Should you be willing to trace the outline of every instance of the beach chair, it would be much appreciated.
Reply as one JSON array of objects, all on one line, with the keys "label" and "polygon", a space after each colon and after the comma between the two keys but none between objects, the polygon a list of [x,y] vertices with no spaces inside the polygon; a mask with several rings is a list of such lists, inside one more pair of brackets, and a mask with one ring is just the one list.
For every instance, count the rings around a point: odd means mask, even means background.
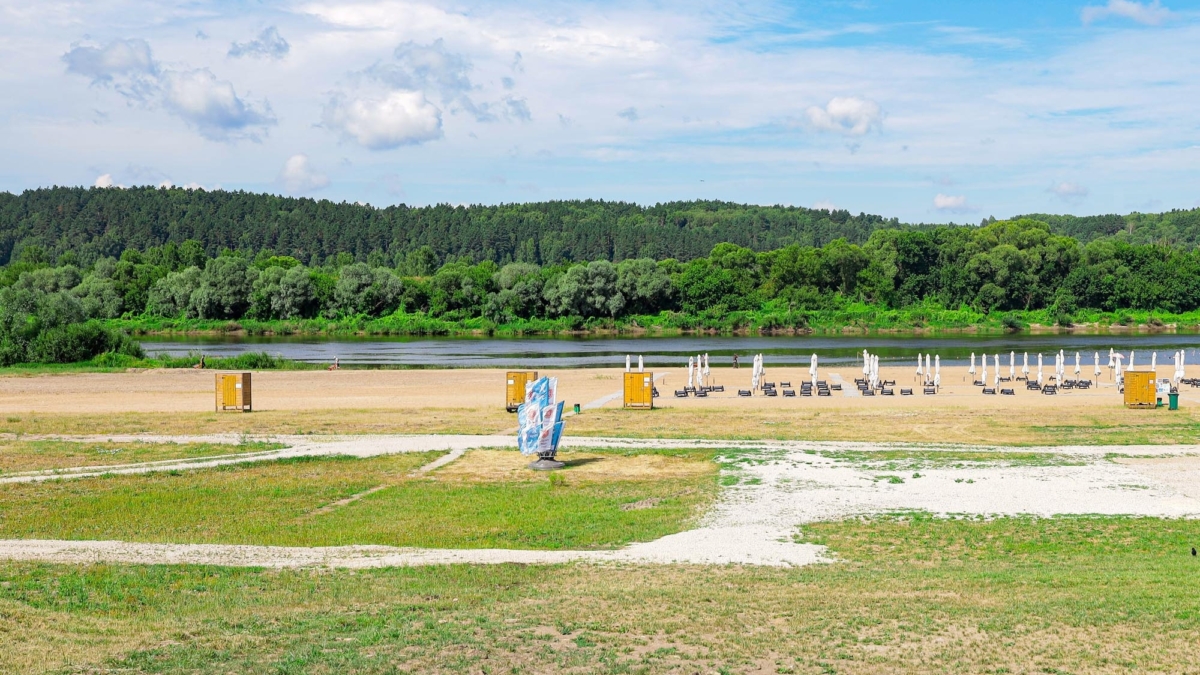
[{"label": "beach chair", "polygon": [[1000,390],[1002,395],[1012,396],[1016,395],[1014,389],[1009,388],[1005,388]]},{"label": "beach chair", "polygon": [[883,388],[881,391],[881,395],[886,396],[894,396],[894,390],[890,388]]},{"label": "beach chair", "polygon": [[875,396],[875,392],[868,388],[863,390],[862,391],[862,395],[865,396]]},{"label": "beach chair", "polygon": [[912,396],[914,391],[910,388],[901,388],[900,393],[901,396]]},{"label": "beach chair", "polygon": [[704,398],[708,396],[708,392],[704,390],[698,390],[694,395],[695,397],[700,398]]},{"label": "beach chair", "polygon": [[783,392],[783,396],[786,397],[795,397],[796,395],[794,390],[788,389],[784,389]]},{"label": "beach chair", "polygon": [[1045,395],[1057,395],[1057,388],[1053,385],[1047,385],[1042,388],[1042,393]]},{"label": "beach chair", "polygon": [[986,395],[996,395],[996,390],[993,388],[985,387],[982,389],[982,393]]},{"label": "beach chair", "polygon": [[882,382],[883,386],[890,387],[894,387],[896,383],[896,381],[892,380],[885,380]]},{"label": "beach chair", "polygon": [[764,394],[769,397],[774,397],[778,396],[777,389],[772,388],[764,390]]},{"label": "beach chair", "polygon": [[800,391],[800,395],[804,397],[810,397],[814,394],[811,388],[802,388]]},{"label": "beach chair", "polygon": [[842,384],[838,383],[834,383],[836,384],[831,385],[831,389],[834,390],[838,391],[842,391]]},{"label": "beach chair", "polygon": [[780,386],[784,388],[790,388],[792,385],[790,381],[782,381],[781,383],[780,381]]},{"label": "beach chair", "polygon": [[738,396],[741,397],[750,397],[752,394],[751,390],[748,390],[742,389],[738,391]]},{"label": "beach chair", "polygon": [[687,390],[675,390],[674,393],[675,397],[680,398],[687,398],[689,394]]},{"label": "beach chair", "polygon": [[831,396],[831,394],[830,390],[826,389],[819,389],[817,395],[818,396]]},{"label": "beach chair", "polygon": [[936,395],[937,391],[936,387],[926,387],[922,390],[924,395]]},{"label": "beach chair", "polygon": [[723,393],[724,391],[724,386],[722,385],[718,385],[711,387],[711,391],[718,393]]},{"label": "beach chair", "polygon": [[983,387],[987,384],[984,381],[980,380],[977,380],[973,381],[973,386],[982,387]]}]

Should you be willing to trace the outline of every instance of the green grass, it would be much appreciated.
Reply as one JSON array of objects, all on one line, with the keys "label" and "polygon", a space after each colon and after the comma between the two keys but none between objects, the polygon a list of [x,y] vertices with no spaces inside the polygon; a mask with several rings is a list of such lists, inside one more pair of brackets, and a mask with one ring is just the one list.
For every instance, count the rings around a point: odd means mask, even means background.
[{"label": "green grass", "polygon": [[27,471],[68,468],[82,466],[110,465],[268,451],[283,448],[285,444],[261,442],[245,442],[237,444],[202,443],[110,442],[80,442],[53,440],[0,440],[0,474]]},{"label": "green grass", "polygon": [[[335,458],[282,460],[204,470],[8,485],[0,494],[0,538],[103,539],[172,543],[213,543],[309,546],[364,544],[457,548],[495,547],[541,549],[606,548],[652,539],[681,530],[716,496],[715,471],[687,478],[608,481],[573,480],[570,470],[554,474],[552,481],[541,475],[498,481],[448,481],[411,477],[408,472],[438,457],[438,453],[415,453],[365,459]],[[662,499],[652,508],[624,511],[621,505],[646,499]],[[354,502],[330,508],[339,501],[382,487]]]},{"label": "green grass", "polygon": [[[103,353],[90,360],[70,363],[21,364],[0,368],[0,376],[77,373],[86,372],[123,372],[130,369],[191,368],[199,363],[201,356],[200,352],[192,352],[185,356],[171,356],[166,353],[140,358],[123,354]],[[263,351],[246,353],[231,357],[204,357],[206,368],[214,370],[314,370],[326,368],[325,364],[295,361]]]},{"label": "green grass", "polygon": [[893,450],[861,451],[844,450],[818,451],[819,455],[867,469],[901,471],[943,468],[1007,467],[1022,466],[1079,466],[1088,463],[1088,458],[1054,453],[1013,451],[975,451],[952,449],[925,450],[911,449],[895,449]]},{"label": "green grass", "polygon": [[804,526],[804,536],[828,544],[841,562],[795,569],[724,566],[458,566],[352,571],[297,571],[121,565],[66,566],[0,562],[0,672],[257,673],[526,673],[559,672],[602,673],[1059,673],[1196,672],[1200,657],[1200,564],[1187,550],[1200,540],[1200,521],[1141,518],[1065,518],[939,519],[913,515]]}]

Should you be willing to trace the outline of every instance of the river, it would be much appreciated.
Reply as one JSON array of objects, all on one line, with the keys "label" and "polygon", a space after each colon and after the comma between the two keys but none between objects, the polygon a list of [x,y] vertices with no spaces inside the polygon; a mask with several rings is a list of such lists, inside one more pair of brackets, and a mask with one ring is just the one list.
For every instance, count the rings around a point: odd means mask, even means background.
[{"label": "river", "polygon": [[141,344],[150,355],[166,352],[176,356],[198,351],[209,356],[232,356],[247,352],[264,351],[293,360],[323,363],[332,362],[336,356],[344,364],[409,367],[497,368],[624,367],[625,355],[643,356],[647,367],[678,367],[686,364],[688,355],[708,353],[714,365],[727,365],[735,353],[747,364],[751,354],[762,353],[768,364],[808,364],[811,354],[817,354],[822,364],[831,365],[860,362],[863,349],[879,355],[882,362],[915,362],[917,354],[939,354],[944,365],[967,364],[972,354],[995,354],[1022,353],[1051,355],[1062,349],[1070,355],[1081,351],[1084,363],[1092,363],[1092,353],[1099,352],[1105,365],[1109,348],[1138,352],[1137,363],[1148,364],[1151,352],[1157,352],[1160,363],[1168,364],[1174,351],[1185,349],[1189,363],[1200,363],[1200,334],[1163,333],[1159,334],[1028,334],[921,336],[730,336],[618,337],[562,338],[531,337],[523,338],[345,338],[327,339],[311,337],[146,337]]}]

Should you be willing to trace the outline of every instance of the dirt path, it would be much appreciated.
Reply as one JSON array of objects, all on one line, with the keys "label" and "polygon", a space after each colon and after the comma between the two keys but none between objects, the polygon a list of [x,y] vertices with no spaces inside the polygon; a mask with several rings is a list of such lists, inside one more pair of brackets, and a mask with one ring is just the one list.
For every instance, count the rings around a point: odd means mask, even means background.
[{"label": "dirt path", "polygon": [[[0,540],[0,559],[77,563],[104,562],[223,565],[265,567],[372,567],[466,563],[471,564],[597,562],[788,565],[807,565],[825,560],[823,546],[792,543],[807,522],[918,509],[943,514],[1027,514],[1049,516],[1064,514],[1110,514],[1200,518],[1200,501],[1188,487],[1190,478],[1200,474],[1200,448],[1192,446],[1087,447],[1002,449],[973,447],[968,450],[1025,453],[1039,451],[1072,456],[1073,461],[1034,465],[1020,463],[940,462],[903,470],[878,462],[833,456],[837,452],[915,448],[851,443],[711,442],[682,439],[648,440],[571,438],[571,447],[613,448],[716,447],[732,450],[724,465],[728,483],[736,481],[695,529],[613,551],[543,551],[484,549],[445,550],[365,546],[302,548],[219,545],[182,545],[100,541]],[[322,438],[301,437],[283,453],[368,455],[443,449],[457,454],[468,448],[512,445],[507,437],[449,436]],[[1108,461],[1105,453],[1164,457],[1161,461]],[[182,468],[195,468],[204,461],[176,464]],[[941,446],[946,452],[965,449]]]}]

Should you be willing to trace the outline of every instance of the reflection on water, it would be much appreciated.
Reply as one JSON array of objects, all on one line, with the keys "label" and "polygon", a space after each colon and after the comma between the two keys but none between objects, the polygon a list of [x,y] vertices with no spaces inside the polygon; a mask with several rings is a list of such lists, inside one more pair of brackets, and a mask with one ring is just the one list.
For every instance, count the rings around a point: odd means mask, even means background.
[{"label": "reflection on water", "polygon": [[915,361],[917,353],[940,355],[943,365],[959,365],[969,362],[971,354],[1001,354],[1006,365],[1008,352],[1016,351],[1019,364],[1022,352],[1029,352],[1033,362],[1039,352],[1049,357],[1062,348],[1072,364],[1075,351],[1081,352],[1083,364],[1092,364],[1092,354],[1100,351],[1102,364],[1107,364],[1108,349],[1139,352],[1137,363],[1148,366],[1151,351],[1157,352],[1159,361],[1165,365],[1176,350],[1185,349],[1190,363],[1200,364],[1200,334],[1107,335],[1037,335],[1015,334],[980,336],[848,336],[710,337],[706,336],[617,338],[364,338],[357,339],[198,337],[146,339],[141,343],[149,354],[167,352],[179,356],[197,350],[211,356],[231,356],[252,351],[267,351],[296,361],[331,362],[336,356],[342,363],[425,367],[551,368],[558,367],[624,367],[625,354],[642,355],[648,368],[686,366],[687,356],[708,352],[714,366],[728,365],[735,353],[747,364],[750,354],[763,353],[768,365],[808,364],[811,354],[816,353],[822,364],[833,365],[860,362],[864,348],[886,362]]}]

